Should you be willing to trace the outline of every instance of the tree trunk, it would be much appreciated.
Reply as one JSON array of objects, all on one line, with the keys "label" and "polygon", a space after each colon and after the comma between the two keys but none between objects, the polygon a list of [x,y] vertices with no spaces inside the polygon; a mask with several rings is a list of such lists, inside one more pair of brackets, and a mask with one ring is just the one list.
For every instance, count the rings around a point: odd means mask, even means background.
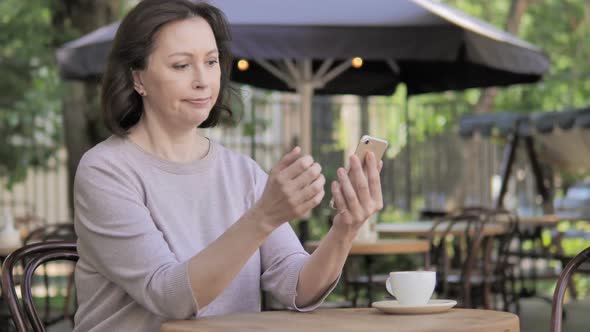
[{"label": "tree trunk", "polygon": [[[478,153],[481,151],[482,140],[475,139],[464,145],[463,152],[463,164],[465,167],[465,173],[455,190],[450,201],[447,206],[447,209],[454,209],[464,205],[468,187],[474,180],[480,176],[477,163],[479,159]],[[505,27],[507,31],[514,35],[518,35],[518,30],[520,25],[521,19],[530,3],[530,0],[512,0]],[[474,108],[474,113],[483,113],[492,112],[494,107],[494,101],[498,91],[495,86],[490,88],[482,89],[479,99]]]},{"label": "tree trunk", "polygon": [[[99,81],[91,82],[70,81],[66,83],[67,92],[63,98],[63,104],[62,121],[64,130],[65,144],[68,155],[68,194],[70,210],[73,211],[73,179],[79,162],[83,154],[102,139],[99,134],[100,118],[97,100]],[[65,33],[67,29],[74,29],[81,34],[85,34],[116,20],[116,16],[121,10],[121,0],[63,0],[58,3],[53,20],[55,29]]]}]

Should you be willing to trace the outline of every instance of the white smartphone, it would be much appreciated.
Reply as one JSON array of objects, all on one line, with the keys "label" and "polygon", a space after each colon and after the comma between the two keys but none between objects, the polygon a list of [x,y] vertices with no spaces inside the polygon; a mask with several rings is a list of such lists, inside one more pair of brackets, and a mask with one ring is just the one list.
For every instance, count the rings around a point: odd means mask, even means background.
[{"label": "white smartphone", "polygon": [[[363,166],[363,171],[364,169],[366,175],[365,162],[365,157],[368,152],[373,152],[378,163],[382,159],[389,143],[385,140],[367,135],[363,135],[360,140],[355,150],[355,154],[360,160]],[[335,209],[334,202],[332,198],[329,205],[332,209]],[[347,165],[346,168],[348,171],[351,165]]]}]

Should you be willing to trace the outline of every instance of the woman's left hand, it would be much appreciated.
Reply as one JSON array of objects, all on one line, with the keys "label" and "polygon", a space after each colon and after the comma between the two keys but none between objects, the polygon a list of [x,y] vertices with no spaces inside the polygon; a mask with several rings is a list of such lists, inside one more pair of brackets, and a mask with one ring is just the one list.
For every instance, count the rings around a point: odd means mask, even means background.
[{"label": "woman's left hand", "polygon": [[350,156],[350,171],[348,175],[344,168],[339,168],[337,172],[338,176],[338,181],[334,181],[331,186],[332,196],[334,200],[334,204],[338,212],[334,219],[334,226],[345,231],[345,232],[354,236],[358,230],[369,217],[383,208],[383,203],[380,176],[379,174],[383,165],[382,160],[378,163],[373,153],[370,152],[365,155],[366,175],[363,171],[360,159],[355,155]]}]

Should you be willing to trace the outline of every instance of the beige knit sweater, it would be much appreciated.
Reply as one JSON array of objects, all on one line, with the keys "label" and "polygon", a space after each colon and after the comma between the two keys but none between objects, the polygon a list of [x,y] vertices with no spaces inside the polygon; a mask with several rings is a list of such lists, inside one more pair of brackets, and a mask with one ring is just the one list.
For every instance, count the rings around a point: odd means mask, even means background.
[{"label": "beige knit sweater", "polygon": [[80,257],[75,275],[79,306],[75,319],[75,331],[158,331],[162,322],[171,319],[184,319],[260,310],[260,288],[270,291],[284,305],[303,311],[316,308],[329,292],[317,304],[304,308],[295,308],[296,288],[299,272],[308,257],[288,223],[275,230],[247,263],[235,279],[214,301],[201,309],[192,294],[187,271],[188,260],[210,244],[243,215],[261,196],[268,177],[251,158],[231,151],[212,141],[206,158],[190,163],[182,164],[160,159],[148,153],[127,139],[112,136],[86,153],[80,162],[75,179],[75,223]]}]

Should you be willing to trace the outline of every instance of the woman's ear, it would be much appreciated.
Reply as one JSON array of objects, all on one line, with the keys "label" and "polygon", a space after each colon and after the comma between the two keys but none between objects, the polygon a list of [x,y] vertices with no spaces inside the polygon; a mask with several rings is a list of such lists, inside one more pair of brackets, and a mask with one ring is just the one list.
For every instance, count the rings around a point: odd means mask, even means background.
[{"label": "woman's ear", "polygon": [[143,84],[143,78],[142,76],[143,72],[139,70],[135,70],[131,69],[132,77],[134,83],[134,88],[138,94],[142,96],[146,96],[148,94],[147,93]]}]

